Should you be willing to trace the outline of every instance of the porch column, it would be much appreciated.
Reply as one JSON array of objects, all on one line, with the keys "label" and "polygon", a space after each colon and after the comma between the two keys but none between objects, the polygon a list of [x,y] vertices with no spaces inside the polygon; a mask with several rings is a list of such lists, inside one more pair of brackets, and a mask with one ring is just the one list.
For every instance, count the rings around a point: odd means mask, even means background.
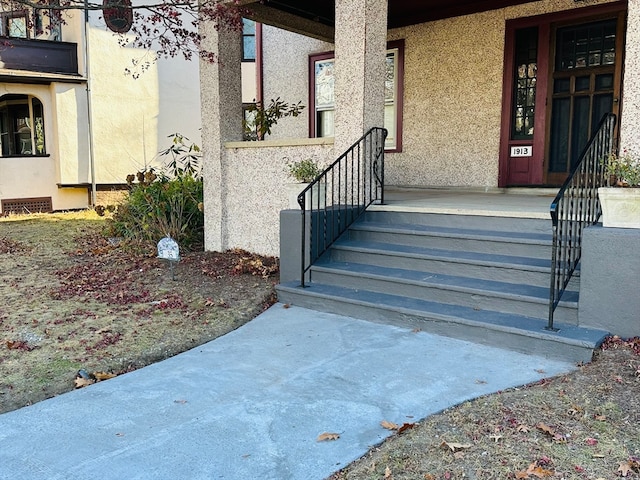
[{"label": "porch column", "polygon": [[211,22],[201,22],[199,33],[205,37],[202,44],[203,50],[214,53],[215,57],[214,63],[204,60],[200,60],[202,135],[204,192],[205,250],[212,251],[224,251],[227,247],[227,226],[225,170],[225,142],[242,140],[241,56],[242,52],[242,43],[241,32],[222,27],[217,31]]},{"label": "porch column", "polygon": [[335,83],[334,87],[335,99],[335,153],[340,155],[369,129],[376,126],[382,127],[384,116],[384,88],[387,24],[387,8],[388,0],[335,0]]},{"label": "porch column", "polygon": [[620,122],[620,147],[629,149],[640,154],[640,38],[640,2],[631,0],[628,4],[628,12],[624,67],[623,101]]}]

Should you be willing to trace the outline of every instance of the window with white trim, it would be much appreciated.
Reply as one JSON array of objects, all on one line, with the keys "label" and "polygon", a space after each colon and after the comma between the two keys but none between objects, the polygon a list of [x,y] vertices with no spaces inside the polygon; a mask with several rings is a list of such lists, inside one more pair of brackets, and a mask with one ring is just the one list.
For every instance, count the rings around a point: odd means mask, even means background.
[{"label": "window with white trim", "polygon": [[[311,94],[310,103],[311,107],[310,132],[310,137],[325,137],[334,135],[334,122],[335,106],[334,83],[335,60],[333,51],[310,56],[310,64]],[[386,151],[401,151],[402,145],[402,98],[404,47],[404,41],[389,42],[386,59],[385,88],[384,126],[389,132],[385,145]]]}]

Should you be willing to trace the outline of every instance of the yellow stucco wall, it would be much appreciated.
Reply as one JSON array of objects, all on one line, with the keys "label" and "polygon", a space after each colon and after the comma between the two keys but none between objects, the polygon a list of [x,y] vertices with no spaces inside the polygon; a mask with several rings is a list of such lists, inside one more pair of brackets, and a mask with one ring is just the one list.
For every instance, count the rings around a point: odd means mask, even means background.
[{"label": "yellow stucco wall", "polygon": [[[187,61],[181,58],[161,59],[154,63],[137,78],[124,72],[132,66],[131,59],[153,59],[145,50],[121,47],[115,34],[106,30],[98,14],[92,14],[88,37],[95,177],[97,184],[124,183],[127,174],[135,172],[149,165],[158,164],[157,152],[170,146],[169,134],[181,133],[197,144],[201,144],[200,127],[199,66],[197,60]],[[22,198],[51,196],[54,209],[85,208],[88,204],[87,186],[76,188],[58,188],[58,184],[67,185],[91,183],[91,178],[87,100],[87,86],[83,83],[53,82],[47,86],[13,83],[0,83],[0,94],[13,93],[36,95],[42,102],[45,114],[46,157],[0,159],[0,198]],[[78,43],[78,59],[79,73],[86,77],[83,14],[75,11],[63,27],[63,40]]]}]

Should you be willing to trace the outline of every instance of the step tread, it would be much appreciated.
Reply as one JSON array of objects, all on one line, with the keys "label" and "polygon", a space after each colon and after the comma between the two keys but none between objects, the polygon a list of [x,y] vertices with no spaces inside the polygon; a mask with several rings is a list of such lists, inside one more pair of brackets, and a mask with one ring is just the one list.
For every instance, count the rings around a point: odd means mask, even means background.
[{"label": "step tread", "polygon": [[418,258],[439,259],[460,263],[473,263],[485,265],[502,266],[514,268],[520,267],[540,271],[550,271],[551,260],[547,259],[476,252],[446,250],[417,246],[361,240],[351,240],[341,238],[333,244],[332,248],[336,249],[367,252]]},{"label": "step tread", "polygon": [[296,282],[290,282],[278,286],[278,291],[343,301],[355,304],[365,305],[384,310],[392,310],[420,316],[427,316],[433,319],[477,326],[527,335],[539,338],[545,338],[570,344],[582,346],[597,346],[607,333],[600,330],[559,323],[554,324],[558,331],[548,331],[544,329],[546,322],[537,318],[486,310],[477,310],[473,308],[418,299],[360,289],[352,289],[311,282],[306,288],[300,288]]},{"label": "step tread", "polygon": [[[314,265],[311,270],[330,272],[338,272],[342,274],[357,277],[365,277],[436,288],[440,288],[460,291],[475,294],[529,301],[549,303],[549,288],[525,284],[520,284],[437,273],[349,262],[331,262]],[[578,297],[578,292],[567,290],[563,294],[562,304],[566,306],[571,305],[577,307]]]},{"label": "step tread", "polygon": [[552,234],[539,233],[533,232],[510,231],[447,227],[421,224],[394,223],[394,224],[364,220],[366,221],[357,222],[350,227],[355,230],[422,235],[426,235],[445,237],[504,242],[513,242],[547,246],[552,244]]}]

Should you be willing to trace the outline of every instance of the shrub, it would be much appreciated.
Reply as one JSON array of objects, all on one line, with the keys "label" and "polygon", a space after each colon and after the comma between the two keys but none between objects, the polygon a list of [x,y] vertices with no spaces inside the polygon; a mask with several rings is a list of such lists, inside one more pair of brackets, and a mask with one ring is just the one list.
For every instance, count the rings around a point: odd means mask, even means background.
[{"label": "shrub", "polygon": [[172,155],[167,167],[164,171],[157,172],[152,168],[145,169],[134,175],[127,176],[127,182],[130,186],[128,198],[119,206],[108,223],[106,235],[123,238],[131,243],[141,244],[144,248],[155,249],[157,242],[162,238],[168,235],[178,242],[182,250],[202,250],[204,243],[203,185],[197,166],[199,158],[199,148],[192,145],[188,148],[185,144],[186,137],[175,134],[173,147],[161,152],[161,156]]}]

